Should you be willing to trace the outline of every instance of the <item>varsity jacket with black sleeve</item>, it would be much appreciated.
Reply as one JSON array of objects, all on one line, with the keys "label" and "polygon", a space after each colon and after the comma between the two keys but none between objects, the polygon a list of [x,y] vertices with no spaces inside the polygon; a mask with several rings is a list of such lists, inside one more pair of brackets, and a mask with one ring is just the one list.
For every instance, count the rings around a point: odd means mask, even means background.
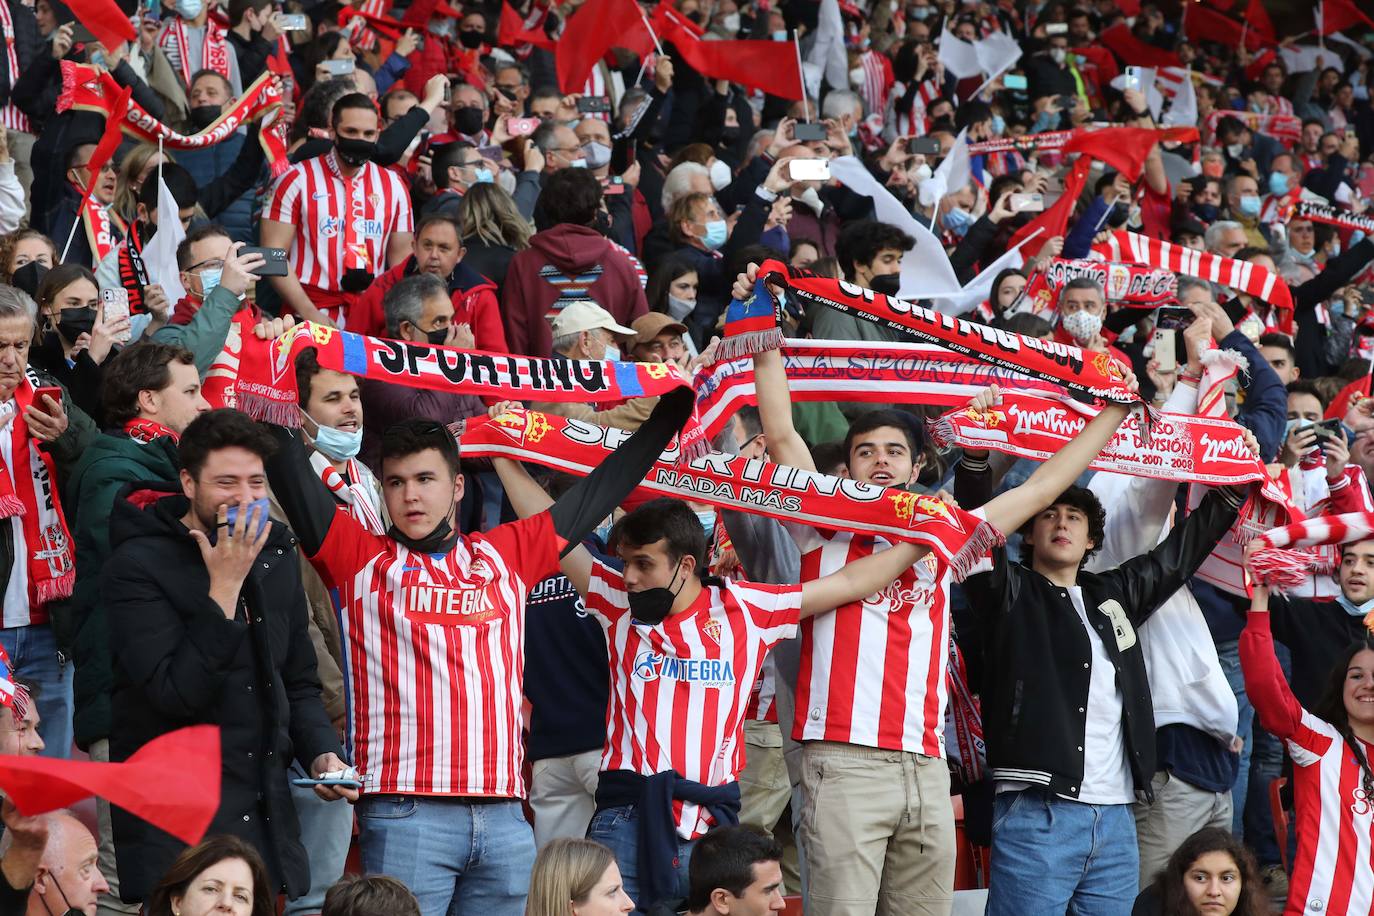
[{"label": "varsity jacket with black sleeve", "polygon": [[[982,705],[988,760],[996,778],[1039,785],[1056,794],[1075,799],[1081,789],[1092,653],[1089,640],[1068,591],[1028,567],[1009,562],[1003,548],[993,553],[991,571],[972,575],[965,583],[970,605],[982,619],[983,668]],[[1153,550],[1106,572],[1077,574],[1085,611],[1113,666],[1122,695],[1125,753],[1137,790],[1149,794],[1150,781],[1156,769],[1155,724],[1144,658],[1135,629],[1183,585],[1233,523],[1245,492],[1218,487],[1209,492],[1195,511]]]}]

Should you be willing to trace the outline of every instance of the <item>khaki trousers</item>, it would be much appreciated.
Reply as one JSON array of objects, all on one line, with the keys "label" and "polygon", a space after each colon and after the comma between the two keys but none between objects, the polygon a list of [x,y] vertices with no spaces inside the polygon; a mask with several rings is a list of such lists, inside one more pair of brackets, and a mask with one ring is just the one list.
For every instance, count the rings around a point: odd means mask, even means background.
[{"label": "khaki trousers", "polygon": [[1232,798],[1230,793],[1216,793],[1196,787],[1173,777],[1166,771],[1160,771],[1152,778],[1153,802],[1137,801],[1132,806],[1136,824],[1140,863],[1140,888],[1146,888],[1164,867],[1169,858],[1188,837],[1204,827],[1221,827],[1229,830],[1232,825]]},{"label": "khaki trousers", "polygon": [[781,731],[777,723],[747,720],[744,724],[744,737],[746,748],[746,764],[739,777],[741,800],[740,822],[757,825],[772,833],[791,800],[791,784],[784,757]]},{"label": "khaki trousers", "polygon": [[7,130],[7,143],[10,157],[14,160],[16,177],[23,188],[25,199],[26,217],[32,218],[31,188],[34,175],[31,161],[32,151],[36,138],[33,134],[11,130]]},{"label": "khaki trousers", "polygon": [[948,766],[944,759],[817,740],[802,745],[802,786],[804,805],[799,835],[806,862],[807,916],[948,916],[952,907],[956,850]]},{"label": "khaki trousers", "polygon": [[551,840],[562,837],[583,839],[595,810],[595,795],[598,783],[601,753],[600,749],[567,756],[543,759],[533,762],[529,802],[534,814],[534,832],[536,847],[541,849]]}]

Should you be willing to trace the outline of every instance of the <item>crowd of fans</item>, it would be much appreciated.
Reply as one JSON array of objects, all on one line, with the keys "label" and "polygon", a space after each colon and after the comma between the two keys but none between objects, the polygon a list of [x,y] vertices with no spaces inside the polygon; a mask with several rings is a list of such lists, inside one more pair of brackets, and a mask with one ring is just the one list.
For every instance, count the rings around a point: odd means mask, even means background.
[{"label": "crowd of fans", "polygon": [[[6,798],[0,912],[106,914],[616,914],[947,914],[959,889],[985,889],[989,914],[1373,913],[1374,539],[1352,533],[1297,585],[1276,583],[1254,560],[1260,497],[1285,501],[1291,521],[1374,512],[1374,218],[1374,22],[1351,0],[1266,8],[1262,0],[732,0],[452,2],[425,0],[2,0],[0,11],[0,593],[0,754],[126,761],[151,741],[190,724],[220,727],[219,806],[205,840],[193,846],[116,805],[26,817]],[[691,413],[687,390],[614,402],[509,401],[334,369],[307,347],[294,362],[298,415],[249,418],[236,389],[246,345],[287,336],[301,322],[394,342],[545,359],[649,364],[707,393],[722,362],[750,378],[749,406],[732,410],[712,450],[925,496],[962,509],[994,546],[969,570],[922,542],[634,491]],[[1269,481],[1219,484],[1103,469],[1131,411],[1107,400],[1042,462],[932,435],[947,410],[1008,417],[1028,377],[1000,370],[948,401],[944,382],[891,394],[799,379],[787,350],[731,346],[733,309],[769,297],[787,338],[900,365],[921,338],[790,291],[783,273],[911,300],[1069,352],[1092,351],[1153,411],[1243,427],[1242,463],[1262,463]],[[460,426],[525,410],[632,434],[586,475],[462,453]]]}]

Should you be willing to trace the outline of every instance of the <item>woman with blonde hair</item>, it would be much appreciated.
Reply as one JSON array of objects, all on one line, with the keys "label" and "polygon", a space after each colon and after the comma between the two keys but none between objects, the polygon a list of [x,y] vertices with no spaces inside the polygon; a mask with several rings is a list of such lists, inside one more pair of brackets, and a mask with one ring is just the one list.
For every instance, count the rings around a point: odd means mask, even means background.
[{"label": "woman with blonde hair", "polygon": [[138,219],[137,202],[139,190],[144,182],[154,171],[160,162],[172,162],[171,157],[165,153],[159,153],[158,145],[142,142],[125,154],[118,169],[115,198],[113,207],[115,211],[127,225]]},{"label": "woman with blonde hair", "polygon": [[597,842],[576,838],[561,838],[552,841],[538,853],[532,871],[525,916],[614,916],[634,911],[635,904],[624,891],[618,866],[611,850]]},{"label": "woman with blonde hair", "polygon": [[496,284],[499,290],[503,285],[509,264],[515,253],[528,247],[533,228],[520,214],[511,195],[497,184],[488,182],[470,185],[459,205],[458,216],[460,231],[466,252],[463,262]]}]

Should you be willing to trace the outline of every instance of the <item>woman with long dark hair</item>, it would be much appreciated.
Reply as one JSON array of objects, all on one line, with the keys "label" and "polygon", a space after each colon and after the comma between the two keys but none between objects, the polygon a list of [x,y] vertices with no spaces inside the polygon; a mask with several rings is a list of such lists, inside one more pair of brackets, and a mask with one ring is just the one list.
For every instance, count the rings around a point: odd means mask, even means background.
[{"label": "woman with long dark hair", "polygon": [[204,839],[201,843],[182,851],[150,895],[143,910],[145,916],[208,916],[212,913],[229,913],[235,916],[276,916],[275,898],[264,862],[255,848],[240,838],[229,835],[216,835]]},{"label": "woman with long dark hair", "polygon": [[1336,661],[1322,698],[1311,711],[1305,710],[1290,691],[1275,655],[1268,613],[1268,587],[1255,585],[1247,626],[1240,639],[1240,653],[1248,696],[1263,727],[1285,743],[1294,765],[1297,853],[1284,914],[1291,916],[1314,913],[1374,913],[1374,887],[1368,879],[1370,850],[1374,848],[1374,772],[1369,761],[1374,739],[1374,639],[1367,635],[1349,645]]},{"label": "woman with long dark hair", "polygon": [[1266,916],[1269,912],[1268,897],[1259,878],[1255,859],[1248,849],[1226,829],[1210,827],[1197,831],[1179,846],[1155,880],[1136,900],[1131,916]]}]

